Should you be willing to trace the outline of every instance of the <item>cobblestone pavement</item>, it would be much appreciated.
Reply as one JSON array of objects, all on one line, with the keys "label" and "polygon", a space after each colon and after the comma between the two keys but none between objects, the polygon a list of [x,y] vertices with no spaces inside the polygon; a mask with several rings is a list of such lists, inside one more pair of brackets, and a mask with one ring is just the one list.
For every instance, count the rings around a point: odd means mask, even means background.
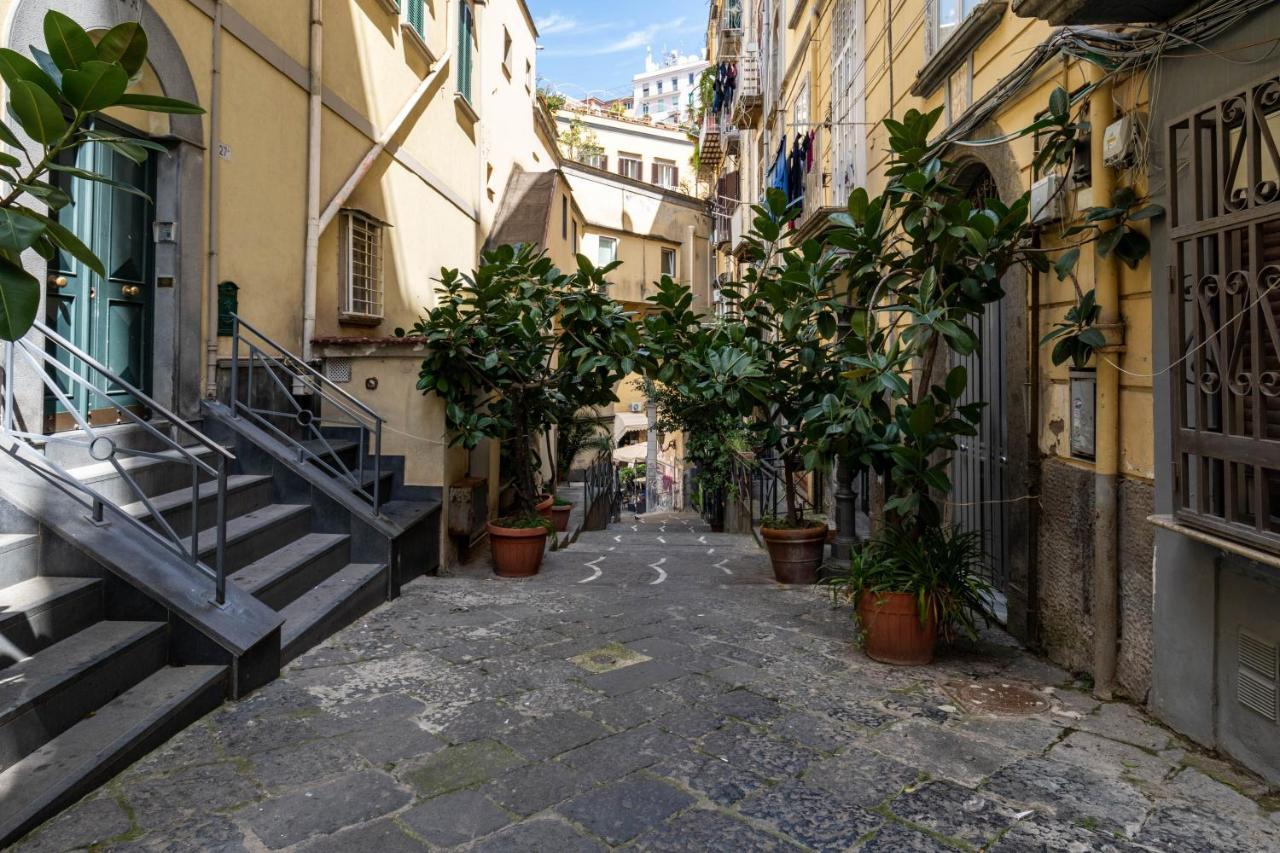
[{"label": "cobblestone pavement", "polygon": [[[771,582],[767,560],[748,538],[710,534],[693,518],[655,516],[631,522],[585,535],[572,548],[549,556],[542,575],[529,581],[495,580],[483,565],[450,576],[416,581],[398,601],[381,608],[291,665],[279,680],[239,703],[219,709],[28,838],[20,849],[261,850],[265,849],[402,851],[462,847],[475,851],[720,850],[953,850],[1280,850],[1280,805],[1248,777],[1198,752],[1127,704],[1101,704],[1071,685],[1068,675],[1023,653],[997,633],[924,669],[895,669],[870,662],[851,646],[851,621],[815,589],[783,589]],[[1006,717],[980,712],[986,686],[1027,685],[1036,695],[1032,714]]]}]

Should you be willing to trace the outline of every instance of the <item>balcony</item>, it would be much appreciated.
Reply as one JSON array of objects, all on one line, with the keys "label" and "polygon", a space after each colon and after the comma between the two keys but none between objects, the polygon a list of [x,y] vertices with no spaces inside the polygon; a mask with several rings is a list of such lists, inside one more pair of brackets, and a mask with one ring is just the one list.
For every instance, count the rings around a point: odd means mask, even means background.
[{"label": "balcony", "polygon": [[724,153],[722,143],[722,130],[721,117],[717,114],[710,111],[705,115],[699,138],[699,170],[701,174],[708,176],[714,175],[722,162]]},{"label": "balcony", "polygon": [[712,205],[712,246],[718,249],[730,246],[732,237],[732,219],[727,206],[718,202]]},{"label": "balcony", "polygon": [[742,0],[726,0],[718,22],[718,36],[719,40],[718,53],[720,57],[729,57],[736,56],[740,51],[743,35],[743,15]]},{"label": "balcony", "polygon": [[738,65],[738,85],[733,99],[732,113],[738,126],[744,129],[755,128],[761,115],[762,93],[759,54],[755,49],[749,49],[743,53]]},{"label": "balcony", "polygon": [[742,246],[744,238],[751,232],[753,226],[754,214],[752,205],[745,203],[740,203],[734,208],[731,215],[729,248],[730,252],[736,254]]},{"label": "balcony", "polygon": [[829,144],[828,134],[820,127],[816,127],[813,143],[813,167],[804,177],[804,189],[800,213],[797,219],[795,237],[799,239],[807,239],[816,235],[825,225],[829,214],[837,208],[833,207],[829,165],[824,156],[824,147]]}]

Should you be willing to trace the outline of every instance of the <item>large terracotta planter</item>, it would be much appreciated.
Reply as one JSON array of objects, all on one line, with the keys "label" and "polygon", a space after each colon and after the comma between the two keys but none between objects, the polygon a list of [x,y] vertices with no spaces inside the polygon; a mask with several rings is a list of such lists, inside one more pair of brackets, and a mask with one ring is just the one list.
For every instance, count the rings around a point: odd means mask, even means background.
[{"label": "large terracotta planter", "polygon": [[562,505],[554,505],[551,509],[551,519],[557,532],[567,532],[573,505],[571,504],[564,504]]},{"label": "large terracotta planter", "polygon": [[500,577],[517,578],[529,577],[537,574],[543,559],[548,531],[543,527],[523,529],[499,527],[489,521],[487,525],[494,572]]},{"label": "large terracotta planter", "polygon": [[771,559],[776,579],[782,584],[813,584],[817,582],[819,568],[823,564],[827,534],[827,525],[821,524],[813,527],[801,529],[785,529],[763,528],[762,534]]},{"label": "large terracotta planter", "polygon": [[549,521],[552,520],[552,511],[554,504],[554,497],[551,495],[543,495],[535,506],[535,511],[543,518]]},{"label": "large terracotta planter", "polygon": [[864,592],[859,600],[858,615],[864,634],[864,650],[869,657],[880,662],[906,666],[926,665],[932,661],[937,638],[937,620],[932,620],[926,625],[921,623],[916,596],[906,593],[878,593]]}]

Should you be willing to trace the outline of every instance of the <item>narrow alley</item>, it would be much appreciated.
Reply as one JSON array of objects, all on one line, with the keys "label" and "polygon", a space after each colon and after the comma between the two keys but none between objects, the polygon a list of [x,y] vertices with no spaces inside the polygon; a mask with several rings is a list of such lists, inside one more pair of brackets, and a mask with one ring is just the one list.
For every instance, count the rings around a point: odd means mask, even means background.
[{"label": "narrow alley", "polygon": [[1097,702],[1065,673],[1022,652],[999,631],[986,632],[980,649],[947,653],[928,669],[899,669],[875,664],[853,648],[847,611],[833,610],[822,588],[785,588],[773,582],[767,558],[749,536],[714,534],[692,515],[624,516],[622,521],[549,555],[540,576],[526,582],[495,579],[483,559],[448,576],[417,580],[404,594],[298,659],[262,691],[213,712],[26,840],[23,852],[96,846],[102,850],[380,850],[465,849],[478,851],[707,850],[954,850],[1253,851],[1280,848],[1280,823],[1247,797],[1248,783],[1127,704]]}]

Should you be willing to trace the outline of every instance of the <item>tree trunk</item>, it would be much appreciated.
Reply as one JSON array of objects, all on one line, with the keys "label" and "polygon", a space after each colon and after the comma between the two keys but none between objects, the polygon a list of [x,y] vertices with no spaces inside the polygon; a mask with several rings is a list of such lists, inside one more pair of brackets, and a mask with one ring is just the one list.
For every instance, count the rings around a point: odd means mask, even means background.
[{"label": "tree trunk", "polygon": [[796,466],[791,456],[784,456],[784,489],[788,519],[794,527],[799,528],[802,522],[802,513],[798,504],[797,493],[794,476]]},{"label": "tree trunk", "polygon": [[529,432],[526,418],[517,415],[515,427],[513,455],[516,495],[516,509],[518,515],[533,515],[536,502],[531,442],[532,438]]}]

